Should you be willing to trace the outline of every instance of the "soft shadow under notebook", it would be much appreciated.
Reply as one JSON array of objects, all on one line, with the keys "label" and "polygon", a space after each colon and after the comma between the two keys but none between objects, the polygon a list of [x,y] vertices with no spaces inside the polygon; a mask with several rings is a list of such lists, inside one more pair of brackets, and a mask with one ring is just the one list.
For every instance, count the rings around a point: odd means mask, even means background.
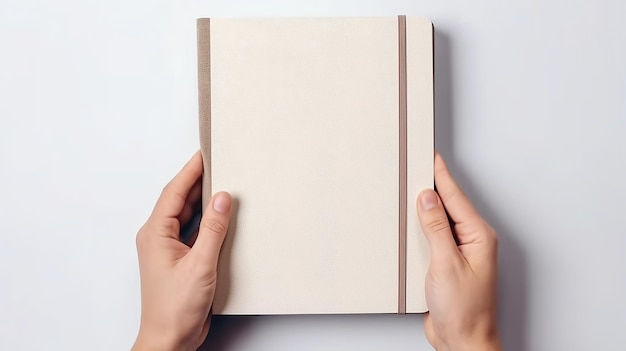
[{"label": "soft shadow under notebook", "polygon": [[198,19],[198,59],[201,150],[205,161],[204,198],[205,205],[213,191],[229,191],[236,201],[233,220],[221,252],[213,313],[227,315],[385,313],[417,313],[426,311],[424,283],[429,257],[428,249],[416,216],[415,199],[420,190],[433,187],[433,26],[426,18],[398,16],[392,17],[323,18],[221,19]]}]

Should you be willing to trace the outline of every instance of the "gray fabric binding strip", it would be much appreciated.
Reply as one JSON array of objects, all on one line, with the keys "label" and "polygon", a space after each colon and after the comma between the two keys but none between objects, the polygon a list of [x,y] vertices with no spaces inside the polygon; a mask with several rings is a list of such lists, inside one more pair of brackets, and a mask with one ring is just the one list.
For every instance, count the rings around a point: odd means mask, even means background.
[{"label": "gray fabric binding strip", "polygon": [[211,175],[211,85],[210,34],[210,18],[199,18],[197,21],[197,36],[198,74],[199,118],[200,143],[203,160],[203,165],[202,206],[203,212],[211,197],[212,186]]}]

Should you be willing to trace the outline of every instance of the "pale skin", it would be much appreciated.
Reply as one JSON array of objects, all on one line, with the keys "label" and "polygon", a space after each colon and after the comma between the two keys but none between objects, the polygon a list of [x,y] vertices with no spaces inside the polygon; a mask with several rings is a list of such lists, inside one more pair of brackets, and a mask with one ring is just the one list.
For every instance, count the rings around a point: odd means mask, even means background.
[{"label": "pale skin", "polygon": [[[180,241],[180,227],[189,220],[197,209],[201,194],[202,157],[197,152],[163,190],[150,217],[137,234],[137,246],[141,278],[141,292],[142,308],[139,332],[133,347],[133,351],[179,351],[196,350],[207,336],[210,325],[210,311],[216,287],[218,256],[229,225],[232,199],[228,193],[219,192],[214,195],[203,214],[198,234],[191,248]],[[426,297],[430,312],[425,316],[425,333],[430,343],[437,351],[501,350],[497,324],[497,237],[495,232],[481,216],[451,176],[442,157],[437,152],[434,166],[437,191],[423,190],[417,198],[418,217],[430,247],[431,259],[426,282]],[[449,223],[448,215],[454,224],[452,229]]]}]

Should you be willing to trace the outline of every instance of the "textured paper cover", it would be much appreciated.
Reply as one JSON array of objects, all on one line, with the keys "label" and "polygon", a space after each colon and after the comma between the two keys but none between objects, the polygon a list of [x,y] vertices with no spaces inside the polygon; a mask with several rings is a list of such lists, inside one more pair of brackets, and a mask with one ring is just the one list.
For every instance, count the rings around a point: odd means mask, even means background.
[{"label": "textured paper cover", "polygon": [[[237,202],[236,213],[220,257],[218,284],[213,310],[217,314],[397,313],[398,304],[398,17],[374,18],[256,19],[210,19],[210,148],[203,139],[203,151],[210,154],[210,181],[213,191],[224,190],[231,192]],[[418,230],[414,204],[416,195],[421,189],[432,186],[432,26],[426,19],[408,17],[407,21],[409,177],[408,187],[407,312],[425,311],[423,284],[428,258],[423,236]]]}]

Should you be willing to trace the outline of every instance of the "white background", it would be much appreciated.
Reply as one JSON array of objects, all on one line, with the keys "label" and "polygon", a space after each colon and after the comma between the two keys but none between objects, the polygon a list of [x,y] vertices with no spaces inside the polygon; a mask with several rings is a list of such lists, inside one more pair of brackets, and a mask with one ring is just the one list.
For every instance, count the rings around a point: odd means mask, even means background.
[{"label": "white background", "polygon": [[[436,24],[436,143],[464,188],[501,235],[500,320],[506,350],[619,350],[626,348],[626,274],[624,217],[626,210],[626,41],[626,3],[620,0],[586,1],[392,1],[137,1],[1,0],[0,5],[0,350],[121,350],[130,348],[137,330],[140,310],[138,274],[134,238],[162,187],[198,147],[197,120],[195,18],[203,16],[332,15],[426,15]],[[215,350],[427,350],[421,316],[294,316],[217,319],[211,333]]]}]

